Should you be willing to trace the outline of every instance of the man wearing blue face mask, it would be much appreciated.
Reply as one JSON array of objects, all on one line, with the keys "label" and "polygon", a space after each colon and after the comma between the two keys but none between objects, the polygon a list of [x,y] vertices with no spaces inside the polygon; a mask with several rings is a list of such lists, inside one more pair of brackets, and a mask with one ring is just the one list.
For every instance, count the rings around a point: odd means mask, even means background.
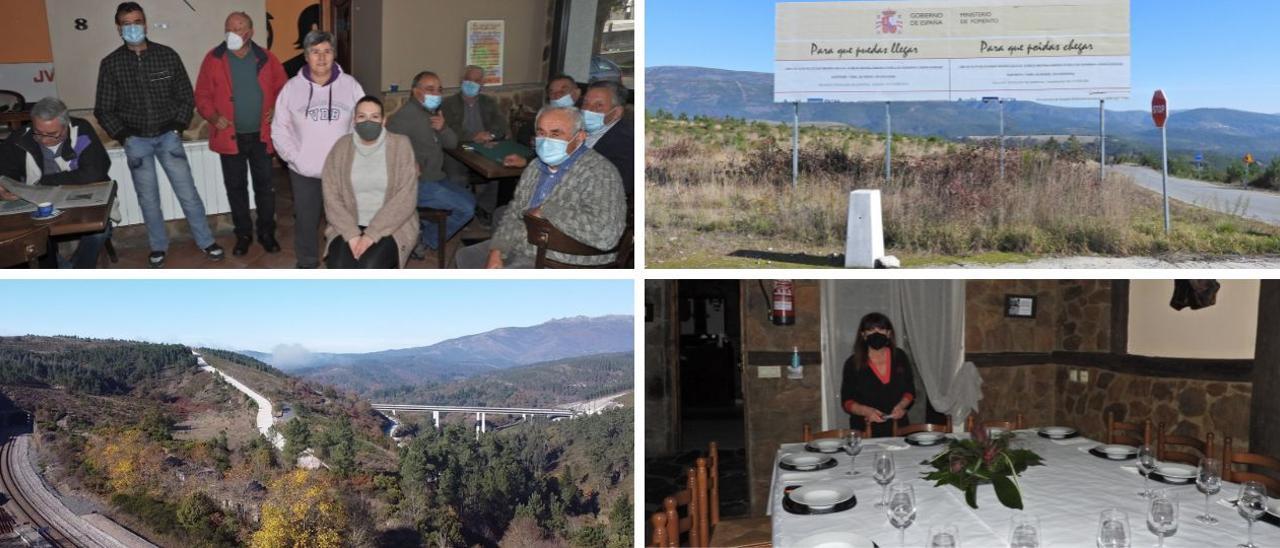
[{"label": "man wearing blue face mask", "polygon": [[[465,186],[448,180],[444,171],[445,149],[457,148],[458,138],[454,130],[446,125],[444,116],[440,111],[442,100],[442,85],[437,73],[424,71],[413,77],[410,100],[390,117],[386,126],[387,131],[409,137],[419,170],[418,206],[452,210],[445,224],[447,237],[451,238],[473,218],[476,203],[475,198]],[[414,258],[421,258],[428,248],[435,249],[438,230],[435,224],[423,221],[420,240],[414,251]]]},{"label": "man wearing blue face mask", "polygon": [[[536,145],[538,160],[531,163],[523,172],[510,205],[498,220],[493,240],[458,250],[456,261],[458,268],[531,268],[534,264],[537,249],[527,241],[523,215],[528,214],[545,219],[565,234],[580,242],[601,250],[610,250],[616,246],[625,229],[627,209],[620,175],[609,161],[585,145],[587,137],[580,111],[576,108],[547,106],[538,113],[535,124],[537,133]],[[614,261],[615,255],[579,256],[548,252],[548,257],[556,261],[583,266],[597,265]]]},{"label": "man wearing blue face mask", "polygon": [[460,141],[482,144],[503,139],[508,133],[508,123],[495,98],[481,93],[484,71],[481,67],[470,65],[464,68],[460,92],[445,99],[441,107],[448,125],[459,137]]},{"label": "man wearing blue face mask", "polygon": [[549,79],[546,89],[547,103],[553,106],[564,107],[577,106],[581,96],[581,90],[575,80],[570,76],[566,74],[559,74]]},{"label": "man wearing blue face mask", "polygon": [[146,40],[146,15],[136,2],[124,2],[117,7],[115,22],[125,43],[104,58],[100,65],[95,102],[94,114],[102,128],[123,145],[147,231],[150,249],[149,266],[156,268],[164,266],[168,243],[156,169],[157,161],[164,170],[186,218],[192,237],[209,260],[218,261],[224,259],[224,251],[216,242],[208,224],[203,203],[197,192],[180,136],[189,125],[194,111],[193,88],[180,58],[174,49]]},{"label": "man wearing blue face mask", "polygon": [[611,162],[617,169],[623,181],[627,197],[633,196],[634,174],[634,134],[631,122],[625,115],[626,90],[619,83],[611,81],[599,81],[590,85],[583,100],[582,106],[585,128],[588,133],[586,144]]}]

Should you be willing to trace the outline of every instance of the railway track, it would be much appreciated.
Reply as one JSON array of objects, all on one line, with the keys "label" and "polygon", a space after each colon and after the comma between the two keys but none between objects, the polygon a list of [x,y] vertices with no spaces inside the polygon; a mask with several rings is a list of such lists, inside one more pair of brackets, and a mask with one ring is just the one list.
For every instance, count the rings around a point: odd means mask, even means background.
[{"label": "railway track", "polygon": [[14,474],[10,467],[11,460],[16,438],[9,438],[0,448],[0,481],[6,494],[15,504],[19,513],[29,522],[42,532],[41,536],[54,547],[61,548],[71,548],[80,546],[70,540],[69,536],[39,512],[27,498],[18,485]]}]

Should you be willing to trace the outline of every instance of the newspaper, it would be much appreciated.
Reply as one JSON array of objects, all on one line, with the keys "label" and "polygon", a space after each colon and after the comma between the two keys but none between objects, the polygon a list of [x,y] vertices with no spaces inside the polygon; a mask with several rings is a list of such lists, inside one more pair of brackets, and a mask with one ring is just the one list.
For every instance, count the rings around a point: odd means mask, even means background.
[{"label": "newspaper", "polygon": [[6,177],[0,176],[0,185],[7,191],[19,197],[18,201],[0,201],[0,215],[30,212],[36,211],[36,204],[50,202],[58,209],[67,209],[79,207],[90,207],[106,204],[110,199],[115,183],[110,181],[80,185],[55,185],[51,186],[27,185]]}]

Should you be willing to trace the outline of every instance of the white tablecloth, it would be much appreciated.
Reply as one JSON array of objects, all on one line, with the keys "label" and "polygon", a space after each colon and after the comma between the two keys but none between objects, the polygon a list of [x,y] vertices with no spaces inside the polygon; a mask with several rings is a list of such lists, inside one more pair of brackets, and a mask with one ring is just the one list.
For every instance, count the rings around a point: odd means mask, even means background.
[{"label": "white tablecloth", "polygon": [[[991,486],[979,488],[976,511],[965,504],[963,492],[951,486],[937,487],[920,477],[933,468],[918,464],[940,451],[940,447],[915,447],[893,438],[865,439],[861,453],[853,459],[843,452],[834,454],[840,465],[827,470],[808,472],[782,471],[776,461],[785,455],[805,452],[803,444],[783,444],[775,460],[769,508],[772,518],[774,546],[795,546],[804,538],[823,532],[853,531],[876,542],[882,548],[898,547],[898,531],[889,524],[884,508],[874,508],[882,489],[873,479],[875,454],[888,450],[894,457],[897,472],[895,481],[907,481],[914,486],[918,510],[915,522],[906,530],[906,546],[925,546],[929,525],[956,524],[964,548],[1007,546],[1011,516],[1017,511],[1001,506]],[[1040,518],[1043,545],[1094,547],[1100,511],[1114,507],[1128,512],[1134,548],[1155,545],[1157,538],[1147,529],[1145,500],[1137,496],[1144,482],[1133,467],[1134,461],[1108,461],[1084,452],[1098,443],[1082,438],[1060,441],[1043,439],[1030,430],[1017,432],[1020,446],[1033,450],[1044,459],[1044,465],[1031,467],[1020,477],[1025,510]],[[1176,487],[1152,480],[1151,488],[1169,488],[1178,495],[1180,506],[1178,531],[1164,540],[1167,547],[1233,546],[1246,539],[1246,522],[1236,511],[1217,500],[1237,497],[1238,485],[1224,482],[1220,493],[1211,497],[1210,512],[1220,523],[1206,526],[1193,518],[1203,513],[1205,500],[1193,483]],[[822,515],[794,515],[782,509],[782,491],[787,486],[826,482],[850,482],[858,498],[856,507],[848,511]],[[1280,527],[1259,521],[1253,525],[1254,542],[1265,548],[1280,548]]]}]

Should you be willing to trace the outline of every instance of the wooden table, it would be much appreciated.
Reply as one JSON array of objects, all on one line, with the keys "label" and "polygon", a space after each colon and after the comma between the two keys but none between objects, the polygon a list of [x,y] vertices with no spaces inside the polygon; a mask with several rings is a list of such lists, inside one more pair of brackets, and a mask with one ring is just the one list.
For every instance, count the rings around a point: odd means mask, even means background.
[{"label": "wooden table", "polygon": [[[496,180],[499,185],[497,200],[497,206],[505,205],[512,199],[516,185],[525,168],[507,167],[484,156],[472,150],[468,150],[461,145],[452,149],[446,149],[446,153],[477,173],[486,180]],[[484,146],[476,144],[468,143],[467,146]]]},{"label": "wooden table", "polygon": [[17,112],[0,112],[0,124],[6,124],[9,126],[10,130],[15,132],[20,130],[23,124],[28,122],[31,120],[30,113],[26,111],[19,111]]},{"label": "wooden table", "polygon": [[50,236],[59,236],[95,233],[105,230],[110,221],[109,217],[116,195],[117,187],[113,185],[110,197],[105,204],[87,207],[78,207],[65,209],[63,214],[48,220],[36,220],[26,213],[0,215],[0,239],[40,226],[48,226]]}]

